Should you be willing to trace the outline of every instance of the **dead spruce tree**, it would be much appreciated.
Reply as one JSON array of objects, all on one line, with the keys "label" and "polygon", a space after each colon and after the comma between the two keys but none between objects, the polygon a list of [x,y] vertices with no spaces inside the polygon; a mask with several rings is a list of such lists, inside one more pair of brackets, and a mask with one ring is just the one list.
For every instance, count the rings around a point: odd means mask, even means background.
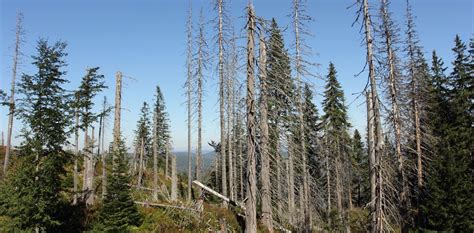
[{"label": "dead spruce tree", "polygon": [[205,36],[205,20],[202,8],[201,8],[199,23],[197,31],[196,42],[197,51],[195,61],[196,67],[195,75],[196,81],[195,79],[197,89],[196,92],[197,100],[197,104],[196,108],[197,112],[197,143],[195,172],[196,180],[202,181],[202,113],[203,95],[204,73],[207,69],[208,57],[208,48]]},{"label": "dead spruce tree", "polygon": [[310,34],[306,28],[306,23],[311,21],[311,17],[305,14],[305,4],[300,0],[293,0],[292,14],[294,37],[295,56],[294,63],[295,61],[296,85],[296,97],[297,114],[299,129],[299,143],[300,141],[299,149],[301,156],[301,163],[303,190],[300,190],[300,195],[303,195],[303,206],[300,207],[304,217],[304,232],[311,232],[311,218],[309,198],[309,182],[306,157],[307,153],[305,134],[305,126],[303,114],[302,78],[305,76],[311,75],[308,68],[313,65],[304,58],[304,56],[310,54],[309,47],[305,45],[302,36]]},{"label": "dead spruce tree", "polygon": [[192,111],[193,87],[193,74],[192,76],[193,63],[192,58],[193,54],[192,43],[193,45],[192,36],[192,11],[191,0],[189,4],[187,24],[187,58],[186,62],[187,72],[186,88],[187,104],[187,138],[188,142],[187,144],[188,166],[188,184],[187,201],[190,202],[192,197],[191,198],[192,180],[192,160],[191,145],[192,115],[193,109]]},{"label": "dead spruce tree", "polygon": [[[113,139],[113,155],[117,153],[118,153],[119,148],[121,140],[121,133],[120,129],[121,125],[121,104],[122,82],[122,74],[119,70],[116,73],[116,86],[115,95],[114,114],[114,118]],[[115,159],[115,156],[113,156],[112,161],[116,160]]]},{"label": "dead spruce tree", "polygon": [[[258,66],[260,86],[260,104],[259,108],[260,112],[260,152],[261,164],[260,169],[261,185],[262,223],[269,232],[273,232],[272,204],[271,199],[270,167],[270,163],[268,143],[269,139],[268,118],[267,91],[267,78],[266,61],[267,57],[266,50],[267,52],[265,37],[265,32],[264,29],[259,31],[259,59]],[[261,25],[262,28],[265,28],[265,25]]]},{"label": "dead spruce tree", "polygon": [[247,110],[246,116],[247,118],[247,122],[246,126],[247,130],[247,181],[246,188],[247,186],[246,197],[246,219],[245,232],[257,232],[256,205],[257,205],[256,164],[256,132],[257,128],[255,120],[256,116],[255,85],[255,56],[254,58],[255,50],[255,42],[254,38],[256,30],[255,17],[253,6],[250,1],[247,8],[248,13],[247,17],[247,96],[246,100]]},{"label": "dead spruce tree", "polygon": [[380,171],[381,161],[384,151],[384,139],[382,131],[382,127],[380,113],[380,106],[377,88],[377,84],[375,74],[373,31],[369,8],[368,0],[357,0],[356,2],[359,7],[356,21],[362,16],[366,48],[366,63],[369,69],[370,100],[369,112],[370,121],[369,134],[373,136],[369,138],[370,150],[370,154],[369,158],[374,159],[370,165],[371,169],[371,200],[370,204],[371,222],[371,232],[379,232],[383,230],[383,213],[381,196],[380,195],[382,191],[382,177],[380,177]]},{"label": "dead spruce tree", "polygon": [[397,159],[397,172],[399,188],[398,206],[402,222],[401,227],[402,231],[407,231],[406,227],[407,225],[403,223],[408,220],[408,197],[409,187],[405,162],[407,159],[405,153],[406,149],[402,143],[407,140],[403,137],[407,134],[402,134],[403,127],[402,122],[402,112],[400,104],[402,101],[400,90],[403,84],[403,80],[401,72],[400,61],[397,55],[399,39],[397,34],[398,29],[397,25],[393,22],[391,13],[389,10],[390,0],[381,0],[379,13],[382,23],[379,32],[381,40],[381,51],[383,58],[381,62],[382,68],[381,66],[383,82],[387,87],[389,95],[389,104],[391,107],[388,120],[390,125],[393,129],[393,133],[395,141],[395,155]]},{"label": "dead spruce tree", "polygon": [[15,82],[17,74],[17,70],[19,61],[21,54],[20,47],[22,43],[22,37],[24,34],[22,23],[23,19],[23,15],[20,11],[17,15],[16,22],[15,40],[12,71],[12,76],[10,93],[9,100],[8,126],[7,135],[7,140],[5,149],[5,153],[3,170],[3,174],[6,175],[7,170],[10,156],[11,147],[11,143],[13,124],[14,117],[15,111]]}]

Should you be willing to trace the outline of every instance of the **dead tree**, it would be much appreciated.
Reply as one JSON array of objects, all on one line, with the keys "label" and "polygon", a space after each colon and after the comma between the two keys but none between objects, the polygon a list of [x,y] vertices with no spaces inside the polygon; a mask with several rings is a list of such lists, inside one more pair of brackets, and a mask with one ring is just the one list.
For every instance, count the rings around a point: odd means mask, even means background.
[{"label": "dead tree", "polygon": [[73,205],[77,204],[78,198],[78,187],[79,183],[78,179],[78,167],[79,147],[79,110],[76,106],[75,113],[75,126],[74,130],[75,140],[75,149],[74,166],[73,183],[74,181],[73,188],[74,195],[73,198]]},{"label": "dead tree", "polygon": [[153,171],[153,199],[156,200],[158,199],[158,140],[157,135],[158,119],[158,115],[156,111],[154,111],[153,124],[153,139],[152,137],[153,143]]},{"label": "dead tree", "polygon": [[188,165],[188,186],[187,201],[190,202],[192,197],[191,198],[192,180],[192,164],[191,143],[192,111],[192,96],[193,88],[192,81],[193,77],[192,72],[192,52],[193,54],[192,47],[192,11],[191,2],[190,0],[188,12],[187,29],[187,65],[187,79],[186,84],[187,106],[187,133],[188,141],[187,145]]},{"label": "dead tree", "polygon": [[263,224],[269,232],[273,232],[272,203],[271,204],[270,162],[268,147],[269,135],[268,122],[267,89],[267,84],[266,61],[267,57],[266,50],[266,42],[264,36],[264,31],[259,31],[259,64],[260,94],[260,143],[261,169],[260,173],[261,175],[261,180],[262,218],[262,222]]},{"label": "dead tree", "polygon": [[[220,153],[222,173],[221,175],[222,183],[222,192],[224,196],[227,196],[227,186],[226,163],[226,148],[225,115],[225,93],[224,54],[224,0],[217,0],[218,22],[218,62],[219,84],[219,96],[220,118],[220,133],[221,153]],[[225,201],[223,205],[227,205]]]},{"label": "dead tree", "polygon": [[177,174],[176,160],[176,156],[175,155],[171,155],[171,169],[172,167],[171,175],[172,179],[171,188],[171,201],[177,201],[177,185],[178,181]]},{"label": "dead tree", "polygon": [[[122,74],[119,70],[116,74],[116,82],[115,101],[115,105],[114,126],[114,134],[113,149],[114,153],[113,154],[118,151],[119,147],[120,140],[120,130],[121,110],[121,101],[122,81]],[[115,161],[115,158],[112,158],[112,161]]]},{"label": "dead tree", "polygon": [[13,59],[11,87],[10,91],[8,121],[7,140],[7,144],[6,144],[4,161],[3,174],[6,175],[7,170],[10,156],[11,146],[11,142],[14,116],[15,108],[15,101],[14,97],[15,93],[15,82],[17,74],[17,69],[20,55],[21,55],[20,47],[22,42],[22,36],[24,33],[22,23],[23,19],[23,15],[21,12],[17,14],[16,24],[15,43]]},{"label": "dead tree", "polygon": [[380,106],[375,75],[374,52],[372,29],[372,24],[369,9],[369,5],[368,0],[356,0],[360,7],[358,13],[363,15],[364,28],[366,48],[367,51],[366,60],[369,70],[369,77],[371,104],[370,108],[373,113],[373,135],[375,154],[375,164],[371,164],[375,167],[370,171],[376,173],[376,191],[375,195],[371,197],[371,203],[375,203],[374,209],[371,209],[372,220],[371,225],[371,232],[380,232],[383,228],[382,209],[380,193],[382,192],[382,177],[380,177],[380,164],[384,151],[384,141],[380,113]]},{"label": "dead tree", "polygon": [[[105,96],[104,95],[103,109],[102,113],[100,117],[99,139],[98,142],[99,142],[98,149],[98,154],[101,158],[102,168],[102,198],[105,198],[106,192],[107,179],[106,166],[106,154],[103,148],[104,147],[105,127],[106,110],[107,101]],[[100,152],[102,148],[102,155]]]},{"label": "dead tree", "polygon": [[233,107],[234,99],[234,82],[236,74],[237,64],[236,52],[236,48],[234,38],[231,42],[232,44],[232,51],[229,55],[227,63],[227,71],[228,75],[227,80],[227,133],[228,155],[228,160],[227,158],[228,166],[229,193],[231,199],[235,200],[234,163],[233,156],[234,156],[232,135],[234,135],[233,130],[233,117],[234,111]]},{"label": "dead tree", "polygon": [[309,186],[307,166],[306,157],[307,153],[305,136],[305,124],[303,115],[302,90],[302,77],[309,72],[305,67],[305,63],[307,63],[303,58],[303,47],[301,34],[309,33],[303,30],[304,20],[308,21],[312,19],[308,16],[303,14],[304,10],[303,5],[300,0],[293,0],[293,10],[292,15],[295,40],[295,59],[296,81],[296,95],[297,113],[299,128],[299,135],[301,159],[301,163],[303,182],[303,189],[302,191],[304,207],[303,209],[304,215],[305,232],[311,232],[311,224],[309,196]]},{"label": "dead tree", "polygon": [[381,0],[381,5],[380,12],[382,20],[382,37],[384,40],[386,59],[385,65],[388,67],[388,83],[391,107],[391,111],[390,114],[395,136],[395,152],[397,159],[397,169],[399,180],[401,186],[399,194],[399,205],[402,222],[401,228],[406,230],[406,226],[403,222],[407,221],[408,219],[407,213],[408,209],[407,203],[408,199],[408,182],[406,176],[405,167],[404,163],[406,159],[402,152],[402,122],[399,104],[400,94],[398,88],[400,84],[400,79],[399,66],[396,54],[396,49],[394,43],[396,43],[397,35],[395,26],[388,8],[389,4],[389,0]]},{"label": "dead tree", "polygon": [[255,69],[255,59],[254,55],[255,43],[254,39],[255,31],[255,16],[253,6],[250,2],[248,6],[247,37],[247,97],[246,101],[247,105],[247,150],[247,179],[246,210],[246,232],[257,232],[256,206],[257,202],[256,168],[256,128],[257,130],[255,119],[256,114],[255,99],[255,79],[254,75]]}]

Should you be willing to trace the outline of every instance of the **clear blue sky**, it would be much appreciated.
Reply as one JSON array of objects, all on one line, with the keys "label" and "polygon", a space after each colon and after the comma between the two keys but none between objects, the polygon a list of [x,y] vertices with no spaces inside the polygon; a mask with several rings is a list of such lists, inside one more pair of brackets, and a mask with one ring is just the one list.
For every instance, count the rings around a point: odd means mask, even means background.
[{"label": "clear blue sky", "polygon": [[[130,146],[139,111],[143,101],[152,102],[156,84],[162,88],[170,117],[172,134],[175,150],[186,150],[186,111],[183,85],[185,81],[186,38],[185,25],[188,0],[27,0],[0,0],[0,88],[8,91],[10,83],[15,21],[16,12],[22,11],[24,15],[24,27],[26,31],[25,43],[22,48],[24,55],[20,71],[31,74],[36,71],[31,65],[31,55],[37,54],[34,48],[39,37],[45,38],[53,42],[60,39],[68,42],[67,77],[71,82],[67,87],[72,90],[77,87],[87,67],[99,66],[109,88],[97,97],[98,104],[105,94],[109,100],[113,100],[115,71],[120,71],[134,79],[125,78],[125,88],[123,92],[123,116],[122,120],[123,132]],[[365,51],[361,43],[360,24],[350,27],[355,17],[355,8],[347,9],[355,0],[309,0],[307,11],[315,20],[308,27],[315,37],[307,38],[307,44],[313,48],[314,54],[308,59],[321,65],[312,72],[325,77],[329,61],[335,63],[339,78],[346,95],[347,104],[353,102],[349,107],[349,115],[354,127],[362,131],[365,127],[365,106],[362,99],[354,101],[356,94],[364,88],[367,74],[363,74],[357,78],[353,77],[364,67]],[[411,0],[421,43],[428,58],[434,48],[449,66],[453,56],[451,50],[455,34],[459,34],[466,43],[473,34],[473,4],[471,0]],[[219,132],[218,123],[217,80],[215,65],[208,72],[208,80],[205,87],[204,124],[204,142],[218,139]],[[291,44],[293,40],[288,16],[291,4],[291,0],[253,0],[258,15],[268,19],[275,17],[280,26],[289,28],[285,31],[286,44]],[[228,5],[230,16],[234,23],[237,33],[243,33],[246,0],[232,0]],[[212,20],[216,14],[210,1],[193,0],[194,17],[198,15],[200,8],[204,9],[206,20]],[[403,30],[405,0],[392,0],[392,10],[399,25]],[[323,84],[321,80],[315,80],[316,101],[319,109]],[[6,131],[7,119],[7,108],[1,108],[0,121],[1,130]],[[18,133],[22,126],[20,121],[15,120],[14,135]],[[207,36],[211,40],[216,33],[208,24]],[[112,116],[108,124],[107,139],[111,139]],[[211,46],[211,54],[215,52],[215,46]],[[19,139],[14,139],[14,145],[19,144]],[[379,1],[371,0],[371,4],[375,5]]]}]

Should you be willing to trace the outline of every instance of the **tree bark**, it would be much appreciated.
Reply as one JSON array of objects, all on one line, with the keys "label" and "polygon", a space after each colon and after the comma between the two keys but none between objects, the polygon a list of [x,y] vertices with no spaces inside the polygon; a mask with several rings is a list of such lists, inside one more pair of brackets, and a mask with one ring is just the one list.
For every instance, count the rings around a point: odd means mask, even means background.
[{"label": "tree bark", "polygon": [[271,204],[270,162],[268,147],[269,134],[268,125],[267,86],[266,59],[267,58],[266,51],[266,43],[261,31],[260,30],[259,41],[259,59],[260,89],[260,135],[261,133],[260,142],[261,168],[261,179],[262,217],[262,223],[269,232],[273,232],[272,203]]},{"label": "tree bark", "polygon": [[188,38],[187,53],[187,108],[187,138],[188,142],[187,144],[188,166],[188,178],[187,197],[187,201],[190,202],[192,198],[191,196],[192,184],[192,177],[193,179],[192,170],[192,164],[191,143],[192,109],[192,81],[193,83],[192,76],[192,9],[190,4],[188,12],[188,16],[187,27],[188,25],[187,34]]},{"label": "tree bark", "polygon": [[8,165],[10,156],[11,147],[11,143],[13,124],[15,108],[15,101],[14,97],[15,91],[15,83],[17,72],[18,61],[21,51],[20,53],[21,36],[23,32],[22,23],[23,17],[23,13],[18,13],[17,16],[16,27],[15,46],[13,60],[11,85],[10,94],[8,119],[7,142],[5,152],[3,172],[4,176],[7,174]]},{"label": "tree bark", "polygon": [[171,190],[171,201],[177,201],[177,187],[178,179],[177,181],[176,161],[176,157],[175,155],[171,155],[171,165],[172,169],[171,174],[172,179]]},{"label": "tree bark", "polygon": [[141,187],[144,169],[144,157],[145,149],[144,138],[142,137],[140,141],[140,149],[138,167],[138,176],[137,185],[137,189],[140,189]]},{"label": "tree bark", "polygon": [[[384,140],[381,123],[379,104],[379,100],[376,87],[377,84],[375,78],[375,66],[373,60],[373,47],[372,28],[369,10],[368,0],[363,0],[364,27],[365,29],[365,38],[367,50],[367,61],[369,68],[369,75],[370,87],[372,102],[371,100],[373,115],[374,140],[375,142],[375,166],[379,169],[381,158],[383,155],[384,144]],[[377,211],[373,212],[374,218],[372,225],[372,232],[379,232],[382,230],[381,201],[380,196],[376,195],[372,199],[376,200],[376,207]],[[381,177],[377,177],[377,189],[381,191]]]},{"label": "tree bark", "polygon": [[88,195],[87,193],[86,204],[89,205],[93,205],[95,200],[95,192],[93,184],[94,184],[94,173],[95,169],[94,160],[94,155],[95,154],[91,153],[94,149],[94,133],[95,129],[96,128],[92,127],[90,142],[88,142],[87,152],[86,155],[87,166],[86,173],[87,171],[86,180],[86,184],[87,184],[86,188]]},{"label": "tree bark", "polygon": [[157,133],[158,115],[156,111],[155,111],[154,115],[153,124],[153,198],[155,201],[158,200],[158,144]]},{"label": "tree bark", "polygon": [[[121,102],[122,82],[122,74],[119,70],[116,74],[116,83],[115,102],[115,106],[114,127],[114,139],[113,148],[114,152],[117,152],[121,138],[120,137],[120,131],[121,111]],[[113,153],[113,163],[115,160],[115,153]]]},{"label": "tree bark", "polygon": [[[225,100],[224,91],[225,87],[224,74],[224,53],[223,22],[223,0],[217,0],[218,16],[218,58],[219,80],[219,90],[220,112],[220,138],[221,148],[220,152],[221,158],[221,166],[222,172],[221,176],[222,182],[222,191],[223,195],[227,196],[227,186],[226,163],[226,146],[225,123],[225,115],[224,117],[225,109]],[[228,204],[223,203],[225,207]]]},{"label": "tree bark", "polygon": [[75,122],[76,120],[74,132],[75,136],[75,155],[74,162],[73,187],[73,194],[74,192],[73,201],[73,205],[77,204],[78,198],[78,172],[78,167],[79,147],[79,111],[80,110],[76,109],[75,114]]},{"label": "tree bark", "polygon": [[294,156],[292,137],[291,135],[288,135],[288,188],[288,209],[289,221],[292,226],[296,222],[294,222],[295,203],[295,185],[294,180],[295,182],[294,171]]},{"label": "tree bark", "polygon": [[250,2],[248,8],[247,38],[247,98],[246,102],[247,106],[247,176],[247,185],[246,216],[246,226],[245,231],[251,233],[257,232],[256,206],[257,202],[256,197],[257,190],[256,181],[256,160],[255,156],[256,144],[256,129],[255,116],[256,112],[254,94],[255,96],[255,85],[254,76],[255,66],[254,49],[255,43],[254,39],[255,27],[255,18],[253,6]]}]

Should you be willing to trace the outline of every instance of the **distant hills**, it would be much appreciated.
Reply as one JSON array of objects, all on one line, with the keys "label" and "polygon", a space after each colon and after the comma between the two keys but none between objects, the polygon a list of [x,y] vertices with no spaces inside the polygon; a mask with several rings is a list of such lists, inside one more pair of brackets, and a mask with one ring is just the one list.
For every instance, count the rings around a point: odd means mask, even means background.
[{"label": "distant hills", "polygon": [[[187,174],[188,168],[188,155],[186,151],[180,151],[176,152],[173,152],[174,156],[175,154],[177,158],[177,168],[179,173],[183,172]],[[214,165],[215,161],[214,162],[215,156],[215,152],[211,151],[206,151],[208,152],[203,152],[202,157],[202,167],[204,171],[210,168]],[[195,153],[192,153],[192,171],[194,174],[195,170],[196,157]]]}]

